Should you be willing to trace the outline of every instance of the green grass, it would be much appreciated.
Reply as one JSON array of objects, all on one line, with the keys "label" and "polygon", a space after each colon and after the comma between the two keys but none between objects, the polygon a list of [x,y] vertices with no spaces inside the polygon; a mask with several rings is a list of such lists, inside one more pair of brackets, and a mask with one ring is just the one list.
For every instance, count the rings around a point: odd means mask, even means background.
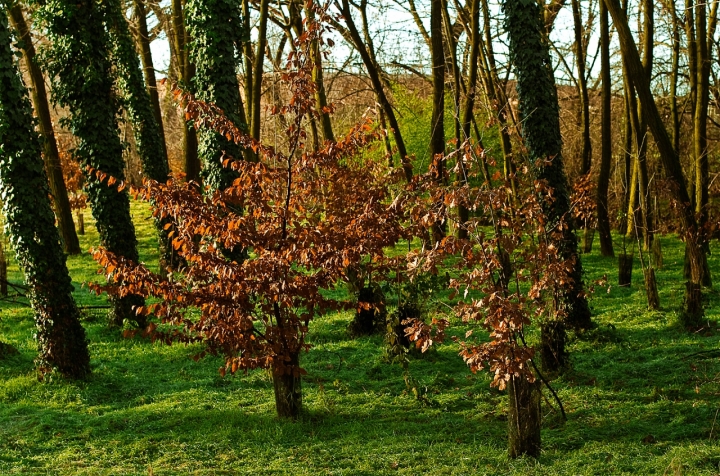
[{"label": "green grass", "polygon": [[[639,268],[635,270],[632,288],[598,289],[591,301],[597,328],[571,343],[573,370],[553,383],[570,417],[563,425],[557,411],[544,404],[543,452],[539,460],[509,460],[506,455],[506,394],[490,388],[487,374],[470,374],[452,342],[438,345],[425,355],[412,357],[410,370],[426,400],[422,402],[406,391],[401,368],[383,363],[381,337],[350,339],[345,331],[352,315],[343,313],[325,316],[312,323],[310,341],[315,345],[301,360],[309,375],[303,381],[305,413],[296,423],[276,419],[270,374],[264,371],[224,378],[217,372],[222,360],[210,357],[196,363],[189,358],[198,348],[152,344],[139,339],[123,339],[94,313],[85,323],[90,342],[93,373],[88,382],[38,381],[32,365],[36,350],[31,310],[18,304],[2,304],[0,339],[21,351],[0,361],[0,474],[335,474],[354,475],[395,474],[720,474],[720,365],[717,354],[698,353],[719,348],[718,334],[688,333],[678,326],[677,312],[682,299],[682,245],[673,237],[663,237],[666,268],[658,272],[662,312],[647,313]],[[143,260],[153,264],[157,260],[152,222],[144,204],[132,204]],[[612,284],[618,279],[615,262],[596,253],[583,257],[589,282],[607,273]],[[75,281],[101,280],[88,253],[67,260]],[[77,285],[75,296],[82,306],[104,305],[106,301]],[[719,296],[709,292],[707,317],[717,321]],[[94,245],[97,237],[89,219],[83,249]],[[710,269],[720,270],[719,249],[715,243]],[[20,273],[13,267],[10,279],[20,283]]]}]

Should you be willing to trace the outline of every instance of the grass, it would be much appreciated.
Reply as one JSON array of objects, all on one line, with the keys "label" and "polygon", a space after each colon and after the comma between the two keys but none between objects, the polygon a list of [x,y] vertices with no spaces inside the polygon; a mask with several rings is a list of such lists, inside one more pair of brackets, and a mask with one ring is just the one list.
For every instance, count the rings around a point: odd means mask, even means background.
[{"label": "grass", "polygon": [[[570,418],[563,424],[556,410],[544,404],[543,452],[539,460],[509,460],[506,455],[506,394],[490,388],[487,374],[473,375],[466,369],[452,341],[435,347],[425,355],[412,357],[410,367],[424,400],[406,391],[401,368],[383,363],[381,337],[350,339],[345,330],[352,316],[345,312],[321,317],[311,324],[312,349],[301,357],[308,374],[303,383],[305,412],[298,422],[279,421],[275,415],[271,376],[263,371],[227,378],[219,377],[220,359],[190,360],[197,348],[154,344],[138,339],[123,339],[94,312],[83,322],[89,334],[93,373],[88,382],[69,382],[57,378],[40,383],[32,367],[36,350],[31,310],[18,304],[3,303],[0,338],[20,351],[0,360],[0,474],[326,474],[349,475],[402,474],[720,474],[720,363],[716,352],[720,339],[716,332],[688,333],[678,326],[677,311],[682,299],[682,245],[673,237],[663,237],[666,268],[658,272],[662,312],[647,312],[638,268],[631,288],[598,289],[591,301],[597,328],[571,341],[573,369],[553,383]],[[152,223],[144,204],[132,203],[143,261],[157,261]],[[606,274],[616,283],[616,263],[596,253],[583,256],[588,282]],[[102,278],[87,253],[67,261],[76,282]],[[75,294],[81,306],[100,306],[106,302],[78,285]],[[713,292],[708,294],[708,318],[717,321],[719,296]],[[82,242],[85,250],[97,242],[90,219]],[[717,244],[710,269],[720,270]],[[18,268],[11,268],[11,281],[20,282]]]}]

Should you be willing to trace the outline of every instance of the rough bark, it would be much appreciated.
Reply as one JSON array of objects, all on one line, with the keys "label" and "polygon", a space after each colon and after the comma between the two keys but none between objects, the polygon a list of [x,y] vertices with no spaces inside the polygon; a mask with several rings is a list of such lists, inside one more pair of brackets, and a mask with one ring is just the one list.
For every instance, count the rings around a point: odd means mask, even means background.
[{"label": "rough bark", "polygon": [[531,383],[522,375],[521,377],[512,377],[508,385],[509,406],[508,423],[509,449],[509,457],[514,458],[522,456],[539,457],[541,448],[541,406],[539,381]]}]

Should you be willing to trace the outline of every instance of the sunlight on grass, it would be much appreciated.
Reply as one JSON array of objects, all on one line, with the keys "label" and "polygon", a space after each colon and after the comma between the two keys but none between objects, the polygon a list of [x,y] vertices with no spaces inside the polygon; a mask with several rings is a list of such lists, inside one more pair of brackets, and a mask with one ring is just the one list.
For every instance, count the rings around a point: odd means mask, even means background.
[{"label": "sunlight on grass", "polygon": [[[631,288],[618,288],[616,262],[595,253],[583,256],[588,284],[607,273],[612,289],[597,288],[591,300],[596,328],[571,341],[572,370],[552,383],[564,404],[570,421],[563,424],[556,409],[544,404],[543,453],[538,461],[506,458],[506,394],[490,388],[488,374],[471,374],[457,355],[457,346],[451,340],[411,359],[410,371],[425,399],[420,401],[407,391],[401,368],[382,362],[382,337],[349,338],[346,329],[353,315],[342,312],[321,317],[312,323],[309,339],[315,346],[300,359],[308,374],[303,383],[305,412],[298,422],[279,421],[275,415],[271,376],[264,370],[222,379],[219,374],[220,358],[209,357],[197,363],[190,359],[198,348],[155,344],[138,339],[122,339],[116,330],[109,330],[102,315],[84,321],[89,336],[93,373],[88,382],[38,381],[32,366],[36,351],[31,309],[3,302],[0,338],[20,352],[0,359],[0,474],[340,474],[355,475],[396,474],[719,474],[720,465],[718,409],[720,405],[720,368],[717,333],[688,333],[678,325],[677,312],[683,297],[682,263],[683,247],[675,236],[662,237],[666,267],[657,273],[662,311],[647,312],[637,255]],[[91,294],[79,283],[103,279],[86,250],[98,244],[93,222],[86,212],[86,235],[81,238],[83,254],[67,260],[76,285],[75,296],[81,306],[105,306],[107,298]],[[155,230],[146,203],[132,203],[142,261],[157,264]],[[718,293],[712,290],[708,295],[707,318],[718,321]],[[719,248],[715,242],[710,269],[720,270]],[[11,267],[10,280],[21,283],[18,267]],[[454,327],[451,334],[463,335],[466,328]]]}]

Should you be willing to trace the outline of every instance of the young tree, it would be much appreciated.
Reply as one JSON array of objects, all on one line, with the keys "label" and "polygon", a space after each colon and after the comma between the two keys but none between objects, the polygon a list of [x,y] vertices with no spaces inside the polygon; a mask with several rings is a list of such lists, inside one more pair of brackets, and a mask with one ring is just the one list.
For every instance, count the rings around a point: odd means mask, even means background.
[{"label": "young tree", "polygon": [[602,0],[600,0],[600,33],[602,93],[601,128],[601,153],[600,170],[598,179],[596,203],[599,237],[602,256],[614,256],[608,205],[608,192],[612,159],[612,89],[610,65],[610,43],[609,20],[607,9]]},{"label": "young tree", "polygon": [[[110,59],[111,40],[105,26],[109,20],[107,9],[101,4],[90,1],[55,0],[45,3],[37,12],[46,30],[50,44],[44,52],[43,59],[52,83],[53,99],[62,107],[67,107],[70,112],[67,124],[80,143],[73,153],[83,166],[100,171],[121,182],[124,177],[123,147],[119,137],[117,115],[119,104],[113,90],[115,77]],[[134,227],[130,215],[128,191],[121,192],[102,183],[93,176],[87,175],[85,186],[102,245],[111,251],[133,261],[138,261],[137,244]],[[133,307],[144,305],[140,296],[129,295],[114,300],[110,322],[120,326],[126,319],[144,326],[144,318],[133,313]]]},{"label": "young tree", "polygon": [[[168,280],[149,272],[146,268],[102,249],[96,252],[96,258],[120,283],[119,294],[137,293],[161,298],[161,302],[143,308],[174,328],[150,327],[152,337],[166,341],[201,341],[207,346],[206,352],[223,354],[225,361],[220,373],[272,368],[277,412],[280,417],[297,418],[302,406],[300,354],[310,346],[305,340],[311,320],[326,311],[355,305],[337,302],[320,292],[346,279],[346,271],[362,263],[369,268],[382,268],[386,262],[384,248],[407,236],[402,225],[404,204],[390,195],[390,186],[398,180],[381,173],[385,164],[371,164],[356,157],[369,143],[380,137],[366,121],[358,125],[337,143],[328,142],[317,153],[307,146],[303,123],[309,115],[316,115],[311,43],[325,33],[319,22],[307,22],[307,34],[301,35],[282,78],[293,93],[290,103],[274,111],[287,119],[288,147],[283,151],[264,145],[237,128],[217,106],[187,98],[187,114],[203,127],[211,128],[244,148],[252,148],[261,159],[257,162],[238,160],[229,163],[239,176],[230,187],[207,198],[191,185],[172,182],[167,186],[151,182],[140,192],[153,202],[156,216],[172,218],[176,226],[172,244],[189,265]],[[221,250],[234,248],[253,250],[245,260],[228,261]],[[315,16],[326,22],[325,13],[318,9]],[[247,212],[243,214],[234,212],[239,206]]]},{"label": "young tree", "polygon": [[0,9],[0,192],[3,198],[2,206],[8,232],[30,291],[29,297],[34,311],[39,351],[37,362],[39,371],[44,374],[54,369],[68,378],[84,378],[90,371],[90,362],[85,333],[79,321],[79,311],[72,296],[73,287],[71,283],[49,199],[50,191],[41,155],[40,141],[34,129],[34,123],[26,90],[21,81],[10,46],[11,37],[4,9]]}]

